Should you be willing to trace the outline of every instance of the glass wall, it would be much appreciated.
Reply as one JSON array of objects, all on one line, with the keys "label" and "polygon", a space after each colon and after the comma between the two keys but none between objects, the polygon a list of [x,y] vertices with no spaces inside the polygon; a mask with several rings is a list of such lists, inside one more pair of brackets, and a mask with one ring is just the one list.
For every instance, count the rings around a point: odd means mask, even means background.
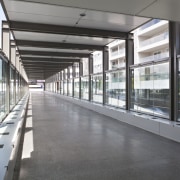
[{"label": "glass wall", "polygon": [[123,108],[125,108],[126,100],[126,85],[125,80],[126,82],[126,76],[125,69],[121,70],[119,70],[111,72],[107,72],[106,75],[106,104]]},{"label": "glass wall", "polygon": [[1,59],[0,60],[0,121],[2,121],[2,119],[5,115],[7,111],[7,106],[6,97],[7,93],[6,95],[7,92],[6,90],[7,82],[7,63],[5,62]]},{"label": "glass wall", "polygon": [[68,96],[72,96],[73,91],[72,87],[73,89],[73,83],[72,79],[69,79],[68,82]]},{"label": "glass wall", "polygon": [[179,56],[178,63],[178,121],[180,121],[180,58]]},{"label": "glass wall", "polygon": [[61,94],[65,93],[62,91],[64,90],[63,85],[63,81],[61,79],[60,84],[60,94]]},{"label": "glass wall", "polygon": [[81,99],[88,100],[89,100],[89,76],[83,76],[85,77],[81,77]]},{"label": "glass wall", "polygon": [[63,83],[64,91],[64,95],[68,95],[67,92],[68,94],[67,89],[67,80],[64,80]]},{"label": "glass wall", "polygon": [[91,89],[92,97],[91,101],[102,103],[103,101],[103,74],[99,74],[97,75],[92,75],[91,78]]},{"label": "glass wall", "polygon": [[15,76],[16,80],[16,104],[19,100],[19,75],[17,71],[16,73],[16,78]]},{"label": "glass wall", "polygon": [[132,85],[131,90],[131,109],[138,112],[142,112],[151,114],[165,117],[169,118],[169,68],[169,64],[167,61],[166,63],[156,64],[152,64],[147,66],[141,67],[136,67],[131,69],[131,81]]},{"label": "glass wall", "polygon": [[79,86],[79,78],[74,78],[74,97],[79,98],[79,89],[80,91]]}]

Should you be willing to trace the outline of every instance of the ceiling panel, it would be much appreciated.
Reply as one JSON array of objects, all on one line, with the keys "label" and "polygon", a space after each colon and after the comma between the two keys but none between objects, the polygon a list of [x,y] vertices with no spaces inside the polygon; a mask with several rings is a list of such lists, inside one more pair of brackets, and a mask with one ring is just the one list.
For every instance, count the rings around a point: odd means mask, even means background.
[{"label": "ceiling panel", "polygon": [[121,0],[110,0],[112,1],[106,0],[65,0],[23,0],[25,1],[36,2],[40,2],[46,4],[51,4],[70,7],[74,7],[91,10],[105,11],[110,12],[126,14],[135,15],[143,9],[149,6],[154,2],[158,0],[125,0],[127,1]]},{"label": "ceiling panel", "polygon": [[19,50],[26,50],[35,51],[39,51],[48,52],[46,51],[53,52],[65,52],[69,53],[67,52],[72,53],[81,53],[84,54],[82,53],[86,54],[91,53],[91,51],[85,50],[74,50],[64,49],[60,49],[46,48],[40,48],[30,47],[18,46]]},{"label": "ceiling panel", "polygon": [[158,18],[165,19],[169,20],[178,21],[180,22],[180,13],[179,9],[180,5],[180,1],[178,0],[162,0],[164,1],[160,0],[162,1],[158,1],[148,8],[144,10],[140,13],[141,16],[145,16],[154,17],[154,16]]},{"label": "ceiling panel", "polygon": [[59,25],[59,24],[67,26],[75,26],[73,25],[77,22],[77,18],[69,18],[57,16],[48,16],[33,14],[22,13],[16,12],[9,12],[8,15],[9,13],[9,18],[12,20],[26,22],[39,23],[39,22],[43,24],[48,24]]},{"label": "ceiling panel", "polygon": [[55,42],[62,42],[65,38],[66,40],[66,35],[62,35],[48,34],[44,33],[28,32],[14,31],[14,33],[16,40],[24,40],[39,41]]},{"label": "ceiling panel", "polygon": [[38,41],[55,42],[63,42],[65,39],[67,43],[85,44],[94,45],[105,45],[113,41],[113,39],[101,38],[92,37],[76,36],[62,35],[52,34],[40,33],[32,32],[28,32],[14,31],[15,39],[18,40],[25,40]]},{"label": "ceiling panel", "polygon": [[[75,8],[60,6],[49,5],[45,4],[34,3],[19,1],[5,1],[5,4],[7,4],[7,7],[9,18],[14,21],[21,21],[37,23],[52,24],[58,25],[75,26],[92,28],[101,29],[113,30],[124,31],[128,32],[148,20],[147,18],[138,17],[120,14],[108,12],[95,11],[91,10],[86,10],[89,8],[83,9],[79,8]],[[84,18],[79,15],[83,13],[87,14]],[[76,22],[78,22],[78,25],[76,25]],[[108,2],[108,7],[110,3]],[[51,4],[51,1],[48,2]],[[133,2],[131,4],[135,2],[133,0]],[[120,3],[123,4],[124,2]],[[135,0],[138,1],[140,0]],[[145,2],[141,3],[142,4]]]}]

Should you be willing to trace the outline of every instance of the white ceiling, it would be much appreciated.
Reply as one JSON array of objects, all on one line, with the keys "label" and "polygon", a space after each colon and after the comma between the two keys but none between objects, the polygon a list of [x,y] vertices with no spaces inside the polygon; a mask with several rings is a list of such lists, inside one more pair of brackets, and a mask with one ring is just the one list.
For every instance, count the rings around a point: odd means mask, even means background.
[{"label": "white ceiling", "polygon": [[62,43],[64,39],[68,43],[86,44],[93,45],[105,45],[113,41],[113,39],[105,38],[90,37],[82,36],[76,36],[66,35],[50,34],[44,33],[28,32],[14,31],[14,33],[16,40],[27,40],[36,41],[53,42],[57,42]]},{"label": "white ceiling", "polygon": [[[121,14],[113,13],[98,11],[91,10],[87,10],[87,8],[76,8],[57,6],[52,5],[35,3],[19,1],[4,1],[8,14],[10,20],[19,21],[38,23],[50,24],[61,25],[72,26],[92,28],[119,31],[124,31],[126,32],[130,31],[148,20],[147,18],[138,17],[125,15]],[[84,17],[80,17],[81,12],[86,14],[86,16]],[[78,24],[75,23],[78,22]]]},{"label": "white ceiling", "polygon": [[94,10],[108,12],[124,14],[126,14],[134,16],[140,16],[153,18],[157,18],[175,21],[180,21],[180,13],[179,9],[180,5],[180,1],[178,0],[110,0],[112,1],[106,0],[56,0],[26,0],[24,1],[39,2],[46,4],[52,4],[61,6],[72,7],[80,8],[90,10]]}]

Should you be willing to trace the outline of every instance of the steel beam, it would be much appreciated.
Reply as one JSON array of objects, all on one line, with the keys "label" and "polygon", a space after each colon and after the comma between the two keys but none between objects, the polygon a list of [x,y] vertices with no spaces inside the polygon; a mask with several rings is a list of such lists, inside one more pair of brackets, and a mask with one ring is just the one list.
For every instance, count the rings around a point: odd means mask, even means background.
[{"label": "steel beam", "polygon": [[87,53],[77,53],[65,52],[61,52],[45,51],[39,51],[23,50],[19,50],[19,52],[22,58],[23,55],[31,55],[35,56],[33,55],[44,56],[49,56],[53,57],[51,56],[62,57],[89,57],[90,52],[89,54]]},{"label": "steel beam", "polygon": [[86,50],[92,51],[97,50],[103,50],[103,46],[95,45],[82,44],[68,43],[49,42],[43,41],[36,41],[20,40],[16,40],[16,42],[17,46],[32,47],[50,48],[59,49],[69,49]]},{"label": "steel beam", "polygon": [[37,61],[42,61],[57,62],[80,62],[80,59],[70,58],[53,58],[47,57],[49,58],[37,57],[23,57],[21,58],[23,62],[27,61],[25,60],[34,62]]},{"label": "steel beam", "polygon": [[130,110],[131,98],[131,89],[132,91],[131,83],[132,85],[131,81],[131,77],[129,68],[132,64],[133,66],[134,60],[134,41],[131,35],[131,33],[128,39],[126,39],[126,51],[125,49],[126,57],[126,110]]},{"label": "steel beam", "polygon": [[18,31],[33,32],[44,33],[55,34],[72,35],[79,36],[98,37],[103,38],[122,39],[126,39],[127,37],[127,33],[123,32],[107,30],[87,28],[77,27],[71,26],[53,25],[48,24],[32,23],[15,21],[11,21],[9,23],[10,25],[10,29],[14,31]]},{"label": "steel beam", "polygon": [[169,54],[170,58],[169,65],[170,79],[169,83],[170,87],[170,101],[169,106],[170,112],[169,116],[171,121],[177,121],[178,117],[178,99],[177,101],[178,93],[178,60],[177,55],[179,55],[180,53],[180,24],[176,22],[169,22]]}]

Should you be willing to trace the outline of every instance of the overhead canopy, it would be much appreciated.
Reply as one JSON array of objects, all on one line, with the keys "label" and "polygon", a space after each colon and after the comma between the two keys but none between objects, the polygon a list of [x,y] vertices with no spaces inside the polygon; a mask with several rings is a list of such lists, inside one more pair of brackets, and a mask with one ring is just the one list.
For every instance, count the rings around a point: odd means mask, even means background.
[{"label": "overhead canopy", "polygon": [[[140,4],[139,10],[140,9],[152,1],[129,1],[129,8],[122,9],[126,5],[125,1],[114,1],[93,0],[89,1],[85,0],[72,1],[44,0],[35,0],[27,1],[23,0],[19,1],[14,0],[10,1],[4,0],[2,5],[5,7],[10,28],[13,33],[19,53],[29,79],[44,79],[57,72],[71,65],[75,62],[79,62],[80,58],[88,57],[91,52],[97,50],[102,50],[104,46],[116,39],[125,39],[128,37],[128,33],[139,26],[150,20],[149,18],[139,17],[133,15],[129,11],[132,9],[137,9],[135,2]],[[118,14],[120,13],[126,13],[124,14]],[[132,15],[124,15],[126,14],[130,14]]]}]

